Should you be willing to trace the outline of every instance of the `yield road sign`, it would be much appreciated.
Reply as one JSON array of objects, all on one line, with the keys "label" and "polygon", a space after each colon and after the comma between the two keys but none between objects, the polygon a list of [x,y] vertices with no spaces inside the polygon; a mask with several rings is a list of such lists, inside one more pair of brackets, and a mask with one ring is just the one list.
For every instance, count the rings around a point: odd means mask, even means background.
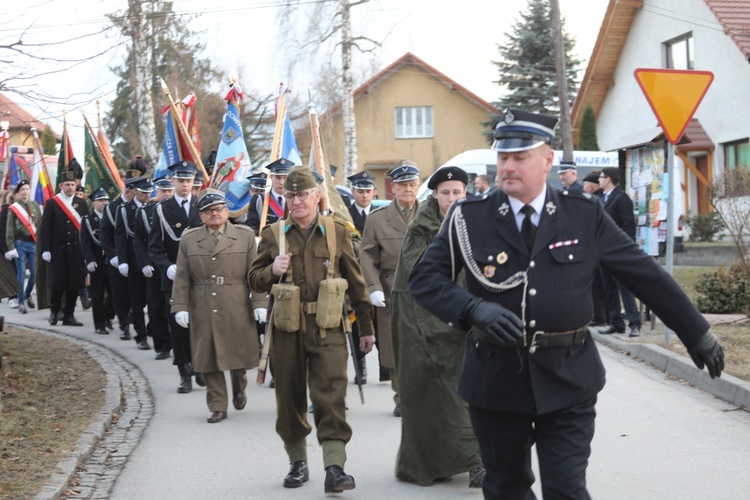
[{"label": "yield road sign", "polygon": [[713,72],[705,71],[656,69],[639,68],[635,70],[635,76],[638,83],[646,97],[661,126],[668,141],[673,144],[677,144],[714,78]]}]

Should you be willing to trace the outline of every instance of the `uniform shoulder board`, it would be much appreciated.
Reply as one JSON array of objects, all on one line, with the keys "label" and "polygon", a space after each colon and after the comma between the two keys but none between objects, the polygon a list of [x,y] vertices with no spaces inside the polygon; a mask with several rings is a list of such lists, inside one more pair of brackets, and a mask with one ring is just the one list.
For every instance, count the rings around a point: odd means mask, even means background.
[{"label": "uniform shoulder board", "polygon": [[242,231],[250,232],[253,230],[252,229],[244,224],[233,224],[234,228],[239,230]]},{"label": "uniform shoulder board", "polygon": [[571,191],[566,189],[561,189],[557,191],[559,192],[560,197],[565,198],[582,200],[592,202],[596,201],[597,197],[587,192],[580,190],[575,190]]},{"label": "uniform shoulder board", "polygon": [[479,196],[473,195],[467,196],[463,198],[456,201],[456,203],[461,204],[481,203],[489,199],[491,195],[485,194],[486,195]]},{"label": "uniform shoulder board", "polygon": [[[371,209],[371,210],[368,216],[370,216],[378,212],[382,211],[388,207],[390,205],[383,205],[385,206],[381,206]],[[393,203],[393,201],[390,202]]]},{"label": "uniform shoulder board", "polygon": [[183,237],[186,235],[195,231],[203,228],[203,226],[200,226],[192,228],[187,228],[182,234],[181,236]]}]

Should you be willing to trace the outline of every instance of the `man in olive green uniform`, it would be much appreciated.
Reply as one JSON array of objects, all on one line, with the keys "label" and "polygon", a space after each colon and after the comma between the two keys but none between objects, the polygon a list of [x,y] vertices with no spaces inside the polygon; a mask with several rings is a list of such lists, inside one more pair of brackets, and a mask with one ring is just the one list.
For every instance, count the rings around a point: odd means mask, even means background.
[{"label": "man in olive green uniform", "polygon": [[415,218],[419,205],[416,195],[419,187],[419,170],[403,161],[386,173],[391,177],[395,199],[385,208],[376,210],[371,212],[365,225],[360,251],[360,262],[372,304],[376,306],[378,346],[381,365],[389,370],[395,405],[393,412],[394,416],[401,417],[401,411],[396,369],[394,360],[390,313],[391,293],[402,242],[408,224]]},{"label": "man in olive green uniform", "polygon": [[[346,458],[345,447],[352,433],[345,416],[345,397],[347,386],[346,368],[348,356],[346,336],[341,326],[323,329],[318,327],[316,316],[321,281],[333,278],[344,278],[347,283],[347,293],[360,325],[360,348],[369,353],[373,344],[372,309],[353,249],[349,231],[344,225],[317,213],[321,194],[309,167],[291,169],[284,183],[284,195],[290,220],[283,219],[263,229],[257,257],[248,275],[253,292],[268,293],[276,282],[299,287],[300,305],[283,307],[276,297],[269,323],[272,327],[270,359],[275,368],[277,411],[276,431],[282,439],[290,460],[291,467],[283,486],[290,488],[300,487],[308,479],[306,436],[312,431],[307,419],[307,397],[305,384],[308,380],[318,440],[322,448],[326,474],[324,492],[338,492],[355,488],[354,478],[343,471]],[[297,331],[284,331],[279,320],[301,318]]]}]

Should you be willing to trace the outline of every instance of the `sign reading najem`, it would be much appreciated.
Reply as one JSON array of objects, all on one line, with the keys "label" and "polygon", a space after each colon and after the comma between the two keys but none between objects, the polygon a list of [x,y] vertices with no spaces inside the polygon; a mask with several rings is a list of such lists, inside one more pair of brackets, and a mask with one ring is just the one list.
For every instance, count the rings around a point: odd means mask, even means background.
[{"label": "sign reading najem", "polygon": [[640,68],[635,70],[635,77],[638,82],[658,120],[668,141],[673,144],[677,144],[714,78],[713,73],[708,71],[653,69]]}]

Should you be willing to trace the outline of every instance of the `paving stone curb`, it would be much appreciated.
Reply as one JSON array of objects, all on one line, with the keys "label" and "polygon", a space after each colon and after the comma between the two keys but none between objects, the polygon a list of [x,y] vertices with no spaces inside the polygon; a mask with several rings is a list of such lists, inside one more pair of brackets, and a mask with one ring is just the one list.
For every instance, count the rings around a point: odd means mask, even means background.
[{"label": "paving stone curb", "polygon": [[[139,368],[112,350],[98,343],[49,329],[36,328],[6,322],[6,325],[29,330],[69,341],[83,348],[106,372],[105,400],[93,423],[82,433],[72,451],[58,463],[49,480],[36,496],[36,500],[58,499],[66,491],[76,492],[67,499],[100,499],[108,498],[118,476],[141,437],[154,412],[153,396],[147,380]],[[76,485],[69,484],[74,477]]]},{"label": "paving stone curb", "polygon": [[623,341],[612,335],[602,335],[590,328],[591,335],[595,340],[627,354],[673,376],[680,378],[697,387],[715,396],[739,407],[750,408],[750,384],[734,376],[724,373],[717,379],[712,379],[706,370],[697,370],[691,359],[682,356],[657,345],[652,344]]}]

